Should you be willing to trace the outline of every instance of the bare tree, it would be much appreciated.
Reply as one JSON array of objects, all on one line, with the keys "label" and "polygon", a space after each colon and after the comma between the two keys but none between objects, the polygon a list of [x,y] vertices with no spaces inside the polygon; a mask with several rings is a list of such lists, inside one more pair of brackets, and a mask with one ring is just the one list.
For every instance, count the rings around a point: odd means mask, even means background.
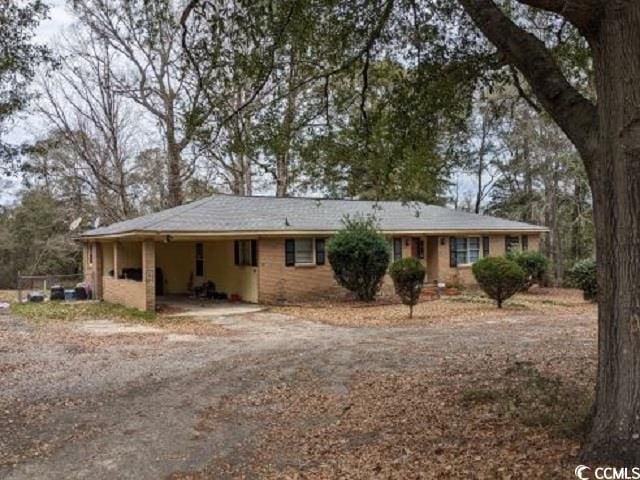
[{"label": "bare tree", "polygon": [[[40,158],[42,168],[50,170],[46,162],[56,162],[55,174],[60,184],[62,176],[84,190],[88,190],[95,200],[98,212],[108,219],[115,220],[129,217],[135,210],[131,202],[129,177],[133,168],[132,159],[136,146],[136,132],[134,114],[124,97],[118,93],[111,66],[114,59],[114,50],[94,36],[78,34],[75,38],[67,39],[67,46],[62,52],[61,67],[46,72],[39,80],[42,97],[37,109],[48,121],[51,127],[52,140],[44,151],[42,147],[46,146],[41,143],[39,153],[31,158]],[[49,171],[48,179],[54,172]]]},{"label": "bare tree", "polygon": [[198,127],[209,114],[201,110],[202,85],[192,74],[183,57],[179,19],[182,12],[180,2],[172,0],[162,0],[155,2],[115,0],[77,0],[72,3],[79,20],[118,53],[118,62],[111,65],[118,89],[153,115],[161,128],[167,153],[167,206],[176,206],[184,202],[184,182],[191,178],[196,170],[195,159],[185,160],[183,153],[192,140]]}]

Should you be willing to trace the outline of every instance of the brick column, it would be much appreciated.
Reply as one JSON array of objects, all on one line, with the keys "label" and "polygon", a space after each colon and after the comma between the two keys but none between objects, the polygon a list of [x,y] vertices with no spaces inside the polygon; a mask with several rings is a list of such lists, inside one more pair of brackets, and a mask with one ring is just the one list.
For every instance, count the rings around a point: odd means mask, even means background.
[{"label": "brick column", "polygon": [[92,286],[94,298],[99,299],[103,299],[103,267],[102,246],[99,242],[94,242],[92,246],[93,250],[93,264],[94,262],[93,270],[94,278]]},{"label": "brick column", "polygon": [[113,262],[114,278],[117,279],[119,278],[119,243],[120,242],[116,241],[113,244]]},{"label": "brick column", "polygon": [[142,241],[142,258],[143,280],[145,287],[145,299],[146,311],[155,312],[156,303],[155,288],[155,270],[156,266],[155,255],[155,241]]}]

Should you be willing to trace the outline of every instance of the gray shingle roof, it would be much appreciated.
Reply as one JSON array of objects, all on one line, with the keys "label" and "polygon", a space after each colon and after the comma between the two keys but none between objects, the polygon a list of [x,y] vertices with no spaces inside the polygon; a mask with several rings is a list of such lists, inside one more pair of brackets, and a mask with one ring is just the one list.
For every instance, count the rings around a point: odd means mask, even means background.
[{"label": "gray shingle roof", "polygon": [[431,232],[470,231],[546,231],[545,227],[488,216],[453,210],[443,207],[414,202],[339,200],[304,198],[244,197],[219,194],[184,205],[84,232],[82,236],[116,235],[137,232],[161,233],[168,232],[186,233],[203,232],[215,233],[252,231],[269,232],[304,231],[334,231],[340,229],[345,215],[375,215],[382,231],[427,231]]}]

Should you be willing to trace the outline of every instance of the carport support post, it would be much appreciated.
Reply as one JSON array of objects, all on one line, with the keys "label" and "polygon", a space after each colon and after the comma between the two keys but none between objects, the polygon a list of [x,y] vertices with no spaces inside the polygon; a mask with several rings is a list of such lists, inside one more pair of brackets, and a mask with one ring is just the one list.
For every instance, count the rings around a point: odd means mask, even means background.
[{"label": "carport support post", "polygon": [[120,242],[116,241],[113,244],[113,262],[114,278],[117,279],[119,278],[119,243]]},{"label": "carport support post", "polygon": [[98,242],[94,242],[89,248],[93,248],[93,279],[92,284],[94,298],[99,299],[103,299],[103,271],[102,244]]},{"label": "carport support post", "polygon": [[142,257],[143,279],[145,286],[145,309],[149,312],[155,312],[156,303],[155,286],[155,270],[156,266],[155,257],[155,242],[153,241],[146,240],[142,242]]}]

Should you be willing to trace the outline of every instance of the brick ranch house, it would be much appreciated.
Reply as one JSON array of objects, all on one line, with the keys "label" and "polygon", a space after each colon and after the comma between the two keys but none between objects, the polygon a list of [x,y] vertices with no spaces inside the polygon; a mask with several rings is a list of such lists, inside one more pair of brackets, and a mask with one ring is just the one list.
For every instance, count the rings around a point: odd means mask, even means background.
[{"label": "brick ranch house", "polygon": [[537,250],[544,227],[482,215],[478,215],[420,203],[383,202],[299,198],[249,197],[215,195],[192,203],[82,233],[84,275],[96,298],[153,312],[159,295],[184,295],[206,282],[214,282],[216,290],[249,302],[271,303],[315,298],[340,293],[325,254],[326,240],[339,229],[345,216],[374,215],[382,232],[388,237],[393,259],[414,255],[426,265],[428,283],[436,281],[456,285],[467,285],[475,282],[469,266],[480,257],[503,255],[507,249]]}]

